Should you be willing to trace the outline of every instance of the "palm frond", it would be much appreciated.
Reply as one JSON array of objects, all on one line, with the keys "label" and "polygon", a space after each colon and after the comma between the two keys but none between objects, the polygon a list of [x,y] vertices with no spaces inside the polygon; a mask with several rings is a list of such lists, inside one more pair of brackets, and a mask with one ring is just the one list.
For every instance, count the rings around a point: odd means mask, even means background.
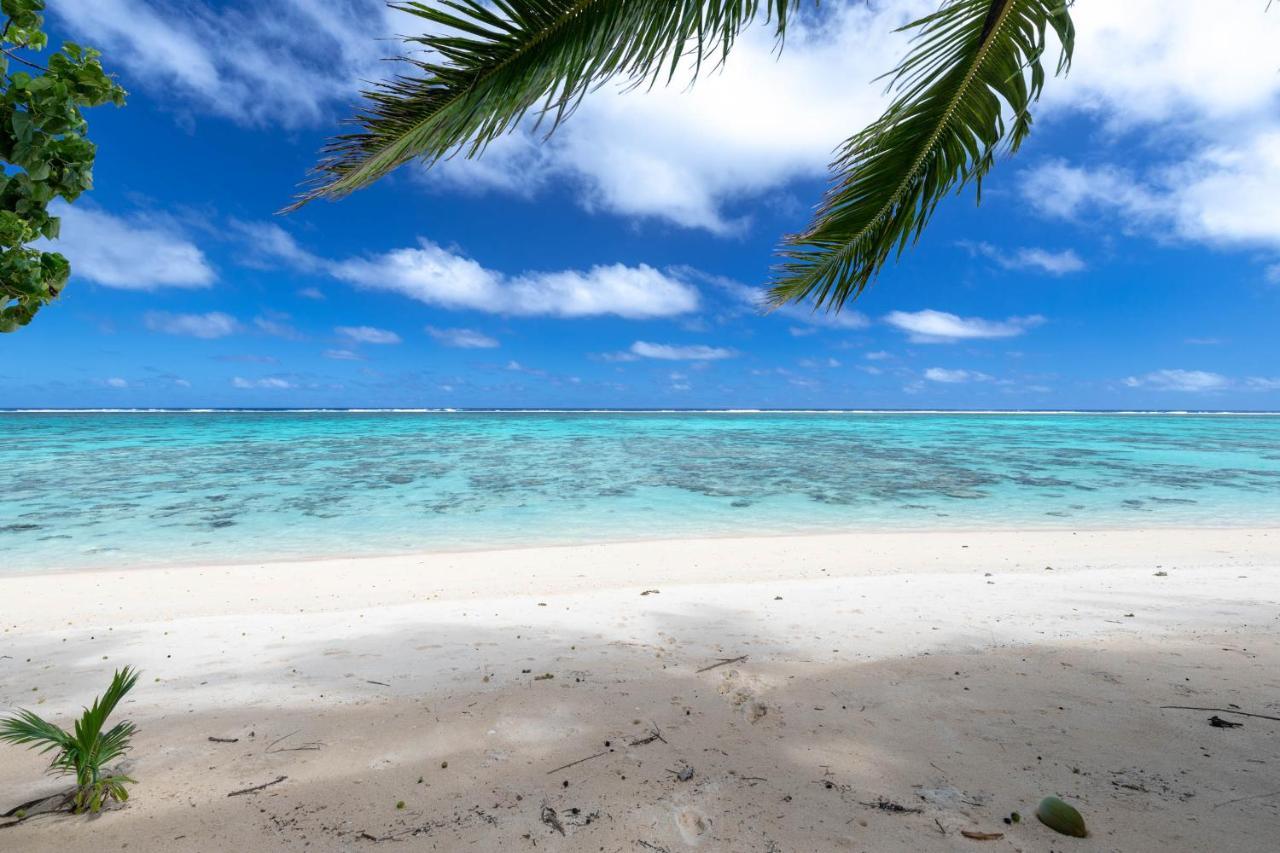
[{"label": "palm frond", "polygon": [[972,181],[979,187],[1001,149],[1015,152],[1031,129],[1030,107],[1040,95],[1046,75],[1042,60],[1046,47],[1046,32],[1052,28],[1063,48],[1056,73],[1069,69],[1075,33],[1068,11],[1069,0],[947,0],[939,10],[906,26],[916,34],[912,50],[889,76],[896,99],[877,121],[845,143],[832,166],[837,178],[807,231],[787,238],[768,299],[775,306],[806,299],[816,308],[838,311],[846,301],[859,295],[889,259],[917,240],[941,199]]},{"label": "palm frond", "polygon": [[105,722],[121,699],[134,687],[140,674],[128,666],[114,673],[113,678],[107,689],[101,696],[96,698],[90,707],[85,710],[81,718],[75,725],[77,737],[86,742],[97,739]]},{"label": "palm frond", "polygon": [[366,110],[351,120],[360,130],[334,138],[326,148],[312,185],[289,210],[320,197],[339,197],[367,185],[411,159],[420,158],[429,165],[456,152],[475,157],[493,140],[513,129],[530,110],[542,105],[540,116],[554,128],[569,115],[588,91],[616,75],[638,84],[669,80],[689,61],[695,76],[706,60],[722,61],[742,28],[763,10],[782,36],[793,0],[437,0],[432,4],[411,1],[393,7],[420,18],[431,32],[405,41],[427,51],[427,59],[405,58],[418,73],[395,77],[366,92]]},{"label": "palm frond", "polygon": [[97,750],[96,761],[104,765],[122,756],[129,747],[131,739],[137,731],[137,726],[128,720],[115,725],[99,739],[96,746]]},{"label": "palm frond", "polygon": [[19,710],[15,716],[0,721],[0,741],[11,743],[17,745],[26,745],[43,753],[55,749],[66,749],[72,741],[72,736],[58,726],[45,720],[28,710]]}]

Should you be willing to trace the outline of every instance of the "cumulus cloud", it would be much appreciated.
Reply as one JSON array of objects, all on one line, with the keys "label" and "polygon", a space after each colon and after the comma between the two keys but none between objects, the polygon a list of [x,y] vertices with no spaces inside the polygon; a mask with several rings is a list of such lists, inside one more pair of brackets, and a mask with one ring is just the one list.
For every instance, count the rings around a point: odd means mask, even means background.
[{"label": "cumulus cloud", "polygon": [[372,257],[346,260],[332,265],[332,275],[363,288],[393,291],[425,303],[453,309],[469,309],[509,315],[574,317],[614,315],[630,319],[666,317],[690,312],[700,304],[697,289],[671,275],[644,264],[632,267],[619,264],[596,266],[584,271],[531,272],[511,277],[484,267],[475,261],[423,239],[418,247],[399,249]]},{"label": "cumulus cloud", "polygon": [[232,386],[239,389],[266,389],[277,390],[295,388],[295,384],[287,380],[275,377],[270,377],[254,379],[248,379],[237,376],[232,379]]},{"label": "cumulus cloud", "polygon": [[682,268],[681,272],[688,276],[705,282],[719,289],[736,302],[754,313],[762,315],[773,314],[794,322],[800,322],[810,328],[791,327],[790,332],[794,337],[802,337],[819,329],[854,330],[868,327],[871,321],[865,314],[849,308],[837,312],[816,310],[797,304],[787,304],[776,308],[769,305],[766,289],[747,285],[725,277],[706,274],[690,268]]},{"label": "cumulus cloud", "polygon": [[1266,12],[1264,3],[1180,2],[1177,14],[1168,14],[1167,0],[1082,0],[1072,8],[1079,38],[1071,75],[1046,88],[1043,117],[1082,111],[1102,120],[1109,128],[1153,141],[1151,165],[1141,171],[1092,158],[1088,164],[1052,159],[1024,172],[1023,196],[1044,214],[1064,218],[1108,216],[1131,232],[1225,246],[1280,248],[1280,76],[1274,72],[1274,46],[1280,38],[1280,16]]},{"label": "cumulus cloud", "polygon": [[934,382],[946,384],[958,384],[979,381],[989,381],[992,377],[984,373],[961,369],[935,368],[927,368],[923,374],[925,379]]},{"label": "cumulus cloud", "polygon": [[[268,268],[283,264],[293,270],[307,272],[323,269],[328,264],[324,259],[303,248],[292,235],[277,223],[232,219],[229,224],[231,230],[245,247],[245,251],[240,258],[240,262],[249,266]],[[298,294],[311,299],[323,299],[323,293],[312,287],[300,290]]]},{"label": "cumulus cloud", "polygon": [[1131,376],[1124,379],[1123,384],[1130,388],[1148,388],[1161,391],[1171,391],[1197,393],[1205,393],[1230,390],[1265,391],[1280,390],[1280,378],[1266,377],[1250,377],[1237,380],[1218,373],[1200,370],[1172,369],[1162,369],[1138,376]]},{"label": "cumulus cloud", "polygon": [[301,332],[287,322],[291,318],[288,314],[268,311],[254,318],[253,323],[258,330],[266,334],[288,340],[300,340],[304,337]]},{"label": "cumulus cloud", "polygon": [[149,330],[173,335],[194,337],[204,339],[215,339],[235,334],[241,330],[240,324],[231,316],[222,312],[210,312],[202,314],[190,314],[153,311],[144,315],[144,324]]},{"label": "cumulus cloud", "polygon": [[116,67],[124,67],[127,87],[145,89],[158,98],[175,98],[185,111],[196,110],[244,124],[294,127],[318,123],[356,98],[360,82],[388,73],[381,60],[399,47],[387,37],[422,29],[413,19],[372,0],[284,0],[266,5],[241,0],[223,5],[210,2],[166,3],[155,0],[60,0],[49,9],[67,31],[105,51]]},{"label": "cumulus cloud", "polygon": [[1002,250],[989,243],[962,241],[960,245],[972,255],[987,258],[1004,269],[1017,270],[1034,270],[1053,275],[1061,275],[1084,270],[1087,266],[1074,250],[1053,251],[1036,247],[1025,247],[1012,250]]},{"label": "cumulus cloud", "polygon": [[1280,126],[1273,132],[1261,134],[1239,145],[1209,147],[1192,158],[1141,176],[1114,166],[1077,166],[1063,160],[1051,160],[1023,173],[1022,195],[1043,215],[1065,219],[1079,219],[1087,216],[1108,215],[1120,218],[1129,232],[1147,232],[1162,240],[1170,237],[1229,247],[1259,247],[1280,249],[1280,136]]},{"label": "cumulus cloud", "polygon": [[1008,318],[1002,322],[973,317],[964,318],[954,314],[930,309],[917,312],[894,311],[885,316],[885,322],[907,333],[911,341],[917,343],[951,343],[964,340],[1009,338],[1021,335],[1045,321],[1041,315]]},{"label": "cumulus cloud", "polygon": [[346,349],[330,349],[323,352],[324,357],[332,360],[349,361],[357,361],[364,360],[364,357],[353,351]]},{"label": "cumulus cloud", "polygon": [[63,253],[73,265],[73,277],[86,279],[112,288],[146,291],[168,288],[196,289],[210,286],[216,278],[215,273],[202,251],[181,233],[177,227],[162,219],[143,216],[119,217],[95,208],[58,203],[51,206],[51,212],[62,219],[61,237],[54,241],[40,241],[40,248]]},{"label": "cumulus cloud", "polygon": [[738,354],[730,349],[705,345],[675,345],[636,341],[627,352],[636,357],[664,360],[689,361],[705,361],[720,360],[734,357]]},{"label": "cumulus cloud", "polygon": [[358,343],[381,345],[400,344],[401,340],[400,336],[393,331],[367,326],[342,326],[334,328],[337,334],[353,342]]},{"label": "cumulus cloud", "polygon": [[463,328],[439,328],[428,326],[426,330],[430,336],[443,345],[458,348],[495,348],[500,346],[499,342],[494,338],[474,330]]}]

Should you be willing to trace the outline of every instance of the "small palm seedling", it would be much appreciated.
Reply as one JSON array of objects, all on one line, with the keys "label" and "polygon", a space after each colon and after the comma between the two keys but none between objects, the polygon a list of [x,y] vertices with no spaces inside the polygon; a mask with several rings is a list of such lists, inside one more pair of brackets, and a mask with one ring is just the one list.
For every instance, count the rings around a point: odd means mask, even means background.
[{"label": "small palm seedling", "polygon": [[16,716],[0,720],[0,741],[26,746],[44,753],[57,750],[49,769],[54,774],[75,776],[76,788],[66,801],[74,813],[97,812],[110,800],[124,802],[128,797],[126,785],[136,782],[126,775],[104,772],[105,766],[122,756],[129,748],[137,727],[129,721],[120,722],[104,732],[105,723],[121,700],[137,682],[139,673],[128,667],[116,671],[106,692],[85,709],[70,733],[27,710],[20,710]]}]

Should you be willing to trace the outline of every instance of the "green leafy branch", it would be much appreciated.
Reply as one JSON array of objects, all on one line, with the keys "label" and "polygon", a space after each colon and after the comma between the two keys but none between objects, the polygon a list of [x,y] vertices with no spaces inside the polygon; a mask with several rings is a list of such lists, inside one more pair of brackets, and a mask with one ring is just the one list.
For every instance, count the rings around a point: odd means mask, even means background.
[{"label": "green leafy branch", "polygon": [[[0,71],[4,76],[0,100],[0,159],[6,166],[0,177],[0,332],[11,332],[29,323],[41,308],[58,297],[70,276],[70,264],[61,253],[43,251],[28,245],[41,238],[51,240],[59,237],[59,219],[48,214],[48,206],[56,197],[71,202],[92,187],[92,170],[97,148],[86,138],[87,124],[80,109],[111,103],[122,107],[127,93],[104,72],[96,51],[68,41],[42,65],[17,53],[21,50],[40,52],[47,46],[47,35],[42,31],[44,0],[0,0],[0,9],[7,17],[0,39]],[[11,60],[41,73],[10,72]]]}]

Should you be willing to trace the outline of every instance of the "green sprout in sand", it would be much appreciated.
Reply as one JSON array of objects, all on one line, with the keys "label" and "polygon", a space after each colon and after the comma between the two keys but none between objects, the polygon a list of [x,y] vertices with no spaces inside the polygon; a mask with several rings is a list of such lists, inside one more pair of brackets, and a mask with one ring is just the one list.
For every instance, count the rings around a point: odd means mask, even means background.
[{"label": "green sprout in sand", "polygon": [[126,667],[116,672],[106,692],[85,709],[74,725],[74,732],[69,732],[28,710],[20,710],[15,716],[0,720],[0,741],[26,746],[44,753],[57,750],[48,771],[60,775],[75,775],[77,788],[67,797],[73,813],[98,812],[110,799],[121,803],[128,799],[127,785],[136,781],[124,774],[104,772],[106,765],[124,755],[137,728],[132,722],[123,721],[104,732],[104,726],[117,705],[136,683],[139,675],[136,670]]}]

